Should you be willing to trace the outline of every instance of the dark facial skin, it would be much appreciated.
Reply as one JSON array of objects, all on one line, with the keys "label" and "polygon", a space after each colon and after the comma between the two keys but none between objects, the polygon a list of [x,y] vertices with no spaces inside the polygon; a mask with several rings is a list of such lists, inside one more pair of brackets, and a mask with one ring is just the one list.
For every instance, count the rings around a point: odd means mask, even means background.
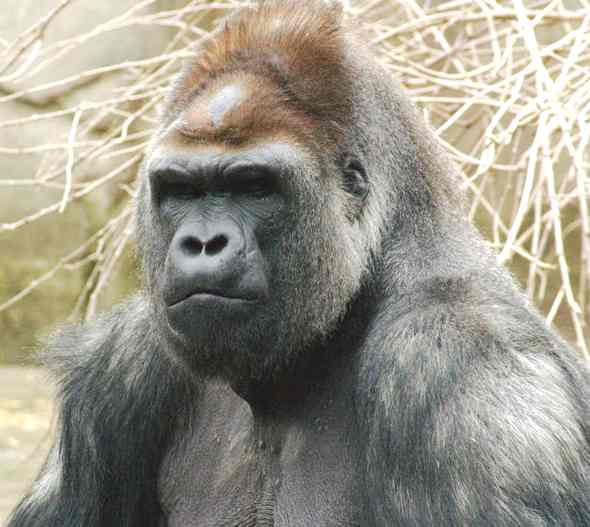
[{"label": "dark facial skin", "polygon": [[149,176],[153,199],[163,226],[172,234],[166,259],[164,285],[164,298],[170,323],[174,330],[192,341],[199,334],[199,330],[192,321],[215,314],[221,318],[235,317],[248,319],[258,307],[269,300],[268,264],[259,246],[272,242],[274,224],[278,223],[286,200],[279,181],[284,163],[264,155],[248,154],[227,155],[204,154],[190,157],[163,157],[152,163]]},{"label": "dark facial skin", "polygon": [[[325,272],[329,281],[334,274],[313,253],[316,243],[335,244],[339,240],[328,232],[326,240],[318,239],[306,244],[307,232],[318,232],[326,218],[340,213],[346,216],[342,228],[355,229],[354,214],[366,194],[366,183],[360,166],[347,159],[342,171],[326,175],[293,140],[263,141],[259,144],[237,148],[197,145],[172,128],[170,140],[152,154],[147,175],[149,198],[156,227],[161,233],[166,254],[156,278],[167,323],[174,334],[183,344],[186,360],[200,372],[222,375],[234,382],[248,375],[259,379],[275,375],[311,340],[322,337],[319,332],[296,333],[299,321],[305,325],[313,303],[318,323],[325,317],[326,322],[320,326],[324,333],[346,304],[346,296],[337,301],[329,295],[300,297],[295,286],[312,273]],[[326,187],[342,187],[341,194],[351,200],[349,209],[332,210],[329,202],[322,203]],[[297,212],[302,202],[311,210],[306,218]],[[353,291],[334,289],[334,294],[351,296]],[[277,342],[283,342],[280,359],[275,355]],[[359,270],[348,267],[352,282]],[[284,317],[291,313],[292,324],[284,325]],[[276,340],[269,344],[267,334],[274,334]],[[168,146],[181,142],[189,147]],[[245,347],[251,352],[235,353]],[[351,263],[341,260],[340,267]]]}]

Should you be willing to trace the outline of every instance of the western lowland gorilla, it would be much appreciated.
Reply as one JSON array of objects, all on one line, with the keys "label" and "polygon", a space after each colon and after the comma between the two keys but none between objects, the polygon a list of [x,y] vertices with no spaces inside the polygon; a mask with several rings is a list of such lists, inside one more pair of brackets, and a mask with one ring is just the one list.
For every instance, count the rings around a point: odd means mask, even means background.
[{"label": "western lowland gorilla", "polygon": [[563,341],[548,328],[464,217],[456,172],[411,104],[343,21],[338,6],[318,0],[265,0],[233,15],[179,77],[168,100],[166,115],[145,158],[138,201],[138,244],[145,273],[145,292],[94,323],[63,330],[50,344],[49,353],[60,388],[60,426],[57,441],[36,483],[12,516],[9,527],[322,527],[549,527],[590,527],[589,373]]}]

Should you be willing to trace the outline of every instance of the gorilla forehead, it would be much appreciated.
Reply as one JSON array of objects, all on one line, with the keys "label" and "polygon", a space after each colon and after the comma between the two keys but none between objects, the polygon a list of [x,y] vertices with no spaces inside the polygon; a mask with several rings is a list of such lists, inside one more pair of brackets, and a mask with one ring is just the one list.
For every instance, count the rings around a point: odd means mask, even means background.
[{"label": "gorilla forehead", "polygon": [[282,140],[263,142],[253,145],[242,146],[229,149],[220,145],[205,145],[195,144],[191,141],[172,133],[170,138],[152,152],[147,165],[147,174],[154,174],[168,170],[179,170],[192,174],[196,174],[212,172],[218,174],[252,166],[261,165],[277,170],[278,175],[295,170],[301,166],[302,161],[312,162],[311,156],[296,143]]},{"label": "gorilla forehead", "polygon": [[209,103],[209,113],[214,127],[218,127],[221,125],[226,114],[237,108],[248,97],[243,87],[237,84],[231,84],[224,87],[211,97]]},{"label": "gorilla forehead", "polygon": [[226,145],[236,145],[263,139],[263,136],[282,136],[287,130],[291,136],[299,137],[303,142],[308,142],[309,136],[316,127],[311,117],[287,102],[288,98],[275,82],[258,73],[254,74],[241,71],[236,71],[207,82],[204,87],[197,92],[185,110],[181,111],[178,129],[182,134],[207,143],[222,143]]},{"label": "gorilla forehead", "polygon": [[191,104],[185,113],[185,126],[193,132],[200,130],[204,131],[208,129],[211,131],[220,129],[230,124],[231,113],[239,109],[242,104],[251,104],[252,101],[253,91],[243,80],[228,80],[227,83],[218,84],[212,89],[207,90],[203,93],[199,94]]}]

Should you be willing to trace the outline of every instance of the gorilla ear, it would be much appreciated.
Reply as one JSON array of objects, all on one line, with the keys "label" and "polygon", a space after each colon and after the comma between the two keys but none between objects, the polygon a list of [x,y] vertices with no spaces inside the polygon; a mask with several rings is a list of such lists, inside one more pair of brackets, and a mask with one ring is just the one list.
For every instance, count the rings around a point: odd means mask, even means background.
[{"label": "gorilla ear", "polygon": [[369,188],[368,178],[365,170],[360,161],[354,158],[349,158],[345,160],[344,169],[344,187],[347,192],[358,199],[364,200],[368,194]]}]

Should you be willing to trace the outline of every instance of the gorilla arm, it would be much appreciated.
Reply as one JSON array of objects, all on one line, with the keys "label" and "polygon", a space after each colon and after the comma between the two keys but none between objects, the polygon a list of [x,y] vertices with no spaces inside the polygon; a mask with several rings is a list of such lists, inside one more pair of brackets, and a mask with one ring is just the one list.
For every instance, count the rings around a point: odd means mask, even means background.
[{"label": "gorilla arm", "polygon": [[376,387],[365,400],[365,425],[369,431],[368,468],[369,496],[373,496],[376,525],[459,527],[569,527],[590,525],[590,454],[588,450],[588,389],[583,382],[580,365],[574,364],[571,353],[536,316],[521,308],[505,305],[477,306],[440,304],[398,318],[390,335],[375,335],[368,349],[378,341],[381,355],[370,368],[364,368],[362,385]]},{"label": "gorilla arm", "polygon": [[7,527],[94,527],[110,525],[148,527],[158,525],[160,514],[157,497],[157,479],[159,463],[167,438],[179,419],[179,402],[187,399],[192,388],[183,376],[179,367],[169,361],[159,347],[149,323],[149,308],[143,299],[137,298],[92,325],[68,329],[52,340],[51,360],[59,381],[60,409],[60,427],[57,441],[36,483],[14,513]]}]

